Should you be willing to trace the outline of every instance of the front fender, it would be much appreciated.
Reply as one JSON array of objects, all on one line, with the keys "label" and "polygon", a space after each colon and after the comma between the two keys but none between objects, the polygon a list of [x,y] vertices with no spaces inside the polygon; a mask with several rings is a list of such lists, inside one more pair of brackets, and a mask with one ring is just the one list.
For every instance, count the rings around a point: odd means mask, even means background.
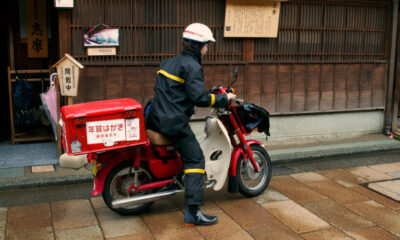
[{"label": "front fender", "polygon": [[[244,158],[245,156],[245,154],[241,146],[236,146],[231,155],[231,159],[230,163],[229,174],[230,177],[236,176],[237,166],[237,162],[241,154]],[[249,146],[256,145],[262,146],[263,145],[262,142],[254,140],[250,140],[246,142]]]}]

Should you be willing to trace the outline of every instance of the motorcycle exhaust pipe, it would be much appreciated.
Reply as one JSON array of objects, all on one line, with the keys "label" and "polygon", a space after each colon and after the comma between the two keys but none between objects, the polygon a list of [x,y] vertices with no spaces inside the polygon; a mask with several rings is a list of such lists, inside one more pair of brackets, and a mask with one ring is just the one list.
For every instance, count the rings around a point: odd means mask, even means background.
[{"label": "motorcycle exhaust pipe", "polygon": [[167,196],[174,195],[182,192],[185,190],[179,189],[176,189],[172,190],[160,192],[134,197],[120,199],[112,201],[112,208],[121,208],[139,204],[141,204],[158,200]]}]

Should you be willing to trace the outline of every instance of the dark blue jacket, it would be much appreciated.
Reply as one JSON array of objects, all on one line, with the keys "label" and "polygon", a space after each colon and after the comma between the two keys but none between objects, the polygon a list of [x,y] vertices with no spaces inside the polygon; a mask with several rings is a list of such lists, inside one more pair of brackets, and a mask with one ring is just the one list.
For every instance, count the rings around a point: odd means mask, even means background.
[{"label": "dark blue jacket", "polygon": [[204,84],[204,76],[201,64],[201,58],[200,53],[185,49],[181,55],[163,61],[160,66],[154,88],[155,94],[149,117],[151,117],[154,124],[156,124],[160,131],[165,134],[172,135],[178,134],[183,127],[189,122],[190,118],[194,113],[194,107],[213,107],[218,108],[227,106],[228,101],[227,96],[223,94],[214,95],[206,92]]}]

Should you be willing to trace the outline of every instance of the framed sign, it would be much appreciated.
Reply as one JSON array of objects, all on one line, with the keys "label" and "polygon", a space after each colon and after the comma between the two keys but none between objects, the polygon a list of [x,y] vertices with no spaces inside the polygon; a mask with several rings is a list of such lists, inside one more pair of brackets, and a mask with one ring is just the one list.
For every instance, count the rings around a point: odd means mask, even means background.
[{"label": "framed sign", "polygon": [[113,46],[119,46],[119,29],[106,28],[100,29],[96,27],[93,28],[85,30],[84,37],[84,46],[87,47],[91,47],[96,46],[94,47],[102,46],[106,47]]},{"label": "framed sign", "polygon": [[47,19],[46,0],[26,0],[26,14],[27,34],[28,58],[48,58],[48,40],[47,23]]},{"label": "framed sign", "polygon": [[58,8],[73,8],[74,6],[74,0],[55,0],[55,7]]},{"label": "framed sign", "polygon": [[224,37],[249,37],[256,38],[277,37],[278,33],[278,27],[280,11],[280,0],[273,1],[259,0],[226,0],[225,22],[224,31]]},{"label": "framed sign", "polygon": [[116,55],[116,48],[114,47],[89,47],[91,48],[87,48],[87,55],[90,56],[112,56]]}]

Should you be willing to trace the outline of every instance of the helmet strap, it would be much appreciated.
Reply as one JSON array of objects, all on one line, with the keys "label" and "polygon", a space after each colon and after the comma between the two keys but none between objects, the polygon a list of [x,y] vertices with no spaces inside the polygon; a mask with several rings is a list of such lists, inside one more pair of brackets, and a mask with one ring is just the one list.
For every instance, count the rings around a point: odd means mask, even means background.
[{"label": "helmet strap", "polygon": [[190,38],[189,40],[188,40],[191,45],[192,48],[198,50],[200,52],[203,47],[204,47],[205,43],[203,43],[191,40]]}]

